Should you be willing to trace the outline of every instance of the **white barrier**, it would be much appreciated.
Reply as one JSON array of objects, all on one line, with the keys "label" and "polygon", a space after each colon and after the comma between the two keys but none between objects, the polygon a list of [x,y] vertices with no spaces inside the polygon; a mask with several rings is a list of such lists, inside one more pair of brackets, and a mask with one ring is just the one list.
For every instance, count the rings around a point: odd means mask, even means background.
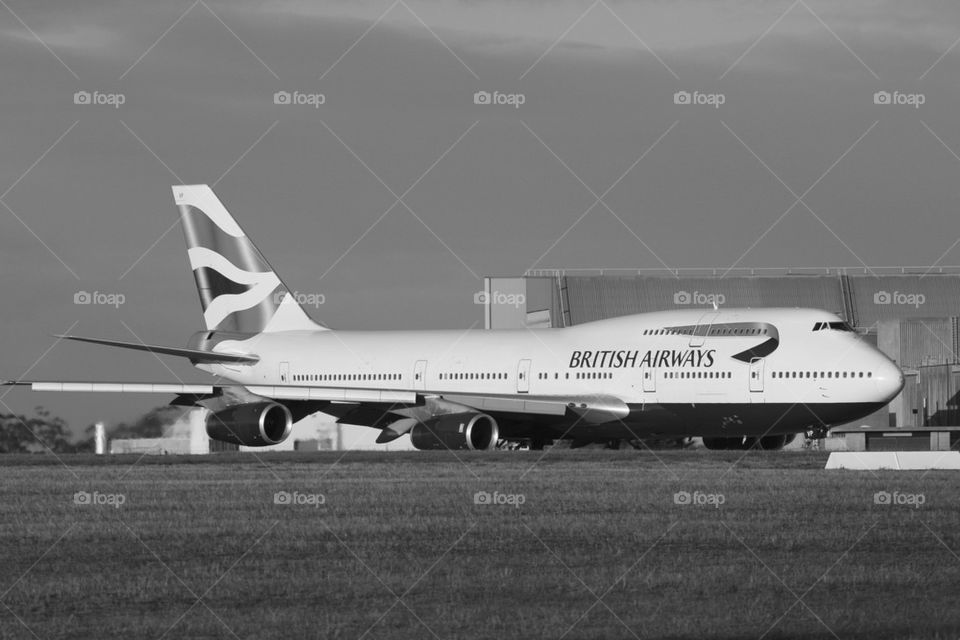
[{"label": "white barrier", "polygon": [[871,470],[881,469],[898,470],[920,470],[937,469],[960,470],[960,451],[910,451],[908,452],[832,452],[824,468],[828,469]]}]

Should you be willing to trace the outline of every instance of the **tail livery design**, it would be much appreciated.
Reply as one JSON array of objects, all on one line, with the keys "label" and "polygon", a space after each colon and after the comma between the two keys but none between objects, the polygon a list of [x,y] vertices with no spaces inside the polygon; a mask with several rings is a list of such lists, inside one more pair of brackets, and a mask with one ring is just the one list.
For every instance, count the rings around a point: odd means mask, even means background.
[{"label": "tail livery design", "polygon": [[173,187],[175,201],[179,208],[190,260],[200,297],[206,329],[251,333],[297,330],[323,330],[321,326],[311,320],[257,248],[207,185],[182,185]]}]

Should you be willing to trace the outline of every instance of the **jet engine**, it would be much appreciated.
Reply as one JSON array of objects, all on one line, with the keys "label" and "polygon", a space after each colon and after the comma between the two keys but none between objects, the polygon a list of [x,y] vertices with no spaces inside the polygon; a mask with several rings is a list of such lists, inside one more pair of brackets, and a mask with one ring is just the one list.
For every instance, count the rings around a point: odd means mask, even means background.
[{"label": "jet engine", "polygon": [[293,423],[292,415],[289,409],[281,404],[269,402],[235,405],[211,414],[206,418],[206,429],[209,437],[216,440],[246,446],[267,446],[280,443],[289,436]]},{"label": "jet engine", "polygon": [[493,450],[499,440],[499,431],[497,423],[491,416],[479,413],[461,413],[441,416],[425,423],[417,423],[409,432],[412,445],[419,450],[451,449],[456,450]]}]

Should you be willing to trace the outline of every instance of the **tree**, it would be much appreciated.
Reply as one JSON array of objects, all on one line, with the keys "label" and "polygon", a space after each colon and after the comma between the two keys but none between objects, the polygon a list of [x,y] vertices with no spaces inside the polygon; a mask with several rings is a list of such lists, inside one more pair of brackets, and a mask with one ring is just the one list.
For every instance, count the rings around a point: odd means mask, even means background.
[{"label": "tree", "polygon": [[74,446],[70,442],[67,423],[59,417],[51,417],[48,410],[42,407],[36,407],[34,416],[29,417],[13,414],[0,414],[0,453],[27,453],[49,451],[57,453],[74,451]]},{"label": "tree", "polygon": [[128,438],[157,438],[163,436],[166,428],[180,419],[185,413],[187,408],[179,406],[163,405],[152,409],[130,424],[122,422],[107,430],[109,439]]},{"label": "tree", "polygon": [[[153,438],[163,437],[165,429],[180,419],[188,408],[179,406],[163,405],[154,408],[141,416],[132,423],[121,422],[114,426],[106,429],[108,439]],[[78,452],[94,452],[95,424],[91,424],[84,431],[84,437],[74,446]]]}]

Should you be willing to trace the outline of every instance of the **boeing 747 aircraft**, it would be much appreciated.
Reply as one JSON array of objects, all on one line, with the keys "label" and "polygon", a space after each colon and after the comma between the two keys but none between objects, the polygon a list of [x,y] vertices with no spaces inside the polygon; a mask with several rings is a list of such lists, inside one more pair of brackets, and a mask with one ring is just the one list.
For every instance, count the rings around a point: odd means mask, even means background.
[{"label": "boeing 747 aircraft", "polygon": [[894,362],[859,337],[840,317],[827,311],[801,308],[689,309],[623,316],[564,328],[479,331],[356,331],[331,329],[313,322],[208,185],[173,186],[203,311],[205,330],[193,334],[186,349],[77,336],[63,338],[190,359],[193,366],[229,382],[213,384],[11,381],[6,385],[28,385],[36,391],[111,392],[176,394],[173,404],[207,407],[207,432],[212,439],[249,446],[278,444],[289,436],[293,423],[320,410],[341,422],[379,429],[378,443],[408,435],[416,449],[493,449],[499,441],[527,441],[535,447],[563,438],[581,442],[702,436],[708,448],[781,447],[798,433],[819,431],[856,420],[886,405],[903,388],[903,376]]}]

